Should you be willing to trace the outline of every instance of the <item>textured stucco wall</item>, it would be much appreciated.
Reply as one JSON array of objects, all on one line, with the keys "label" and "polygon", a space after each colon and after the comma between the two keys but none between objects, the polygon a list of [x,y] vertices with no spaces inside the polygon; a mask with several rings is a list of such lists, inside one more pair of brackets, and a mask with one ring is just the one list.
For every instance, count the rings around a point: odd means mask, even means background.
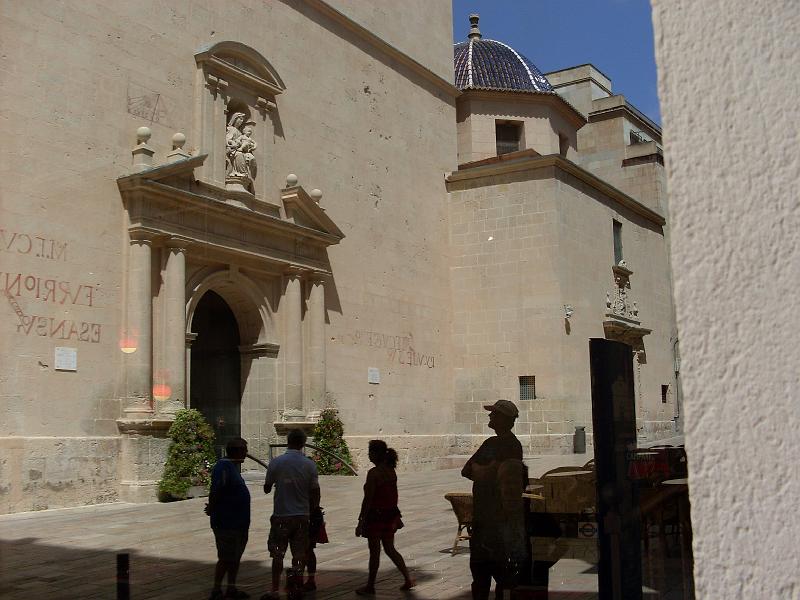
[{"label": "textured stucco wall", "polygon": [[797,75],[800,64],[800,4],[792,0],[652,0],[672,218],[672,253],[684,380],[687,453],[689,457],[697,598],[799,598],[800,592],[798,503],[800,484],[798,476],[800,357],[800,302],[797,295],[800,271],[800,207],[797,190],[800,168],[797,155],[800,85]]}]

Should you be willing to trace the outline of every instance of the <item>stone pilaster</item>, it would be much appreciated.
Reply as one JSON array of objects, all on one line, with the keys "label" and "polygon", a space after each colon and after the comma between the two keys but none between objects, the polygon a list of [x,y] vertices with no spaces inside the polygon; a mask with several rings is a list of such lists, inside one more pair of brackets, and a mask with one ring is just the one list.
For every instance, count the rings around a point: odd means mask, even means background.
[{"label": "stone pilaster", "polygon": [[186,299],[185,291],[186,271],[186,252],[188,241],[174,236],[166,242],[166,261],[164,279],[165,290],[164,315],[163,325],[164,329],[164,344],[163,361],[165,378],[170,390],[169,398],[157,401],[158,414],[173,415],[177,410],[186,406]]},{"label": "stone pilaster", "polygon": [[128,260],[128,272],[126,308],[125,356],[126,387],[124,408],[125,418],[149,418],[153,413],[152,397],[152,308],[151,259],[153,238],[145,231],[133,231],[131,235]]},{"label": "stone pilaster", "polygon": [[284,312],[285,332],[284,356],[285,376],[285,399],[284,420],[302,419],[305,415],[303,399],[303,347],[302,314],[302,287],[301,272],[297,270],[290,270],[285,275],[286,286],[284,296],[285,308]]},{"label": "stone pilaster", "polygon": [[308,281],[308,303],[307,308],[308,330],[308,346],[307,359],[309,378],[309,398],[304,409],[308,415],[316,415],[324,407],[326,388],[326,360],[325,305],[325,290],[323,278],[315,276]]},{"label": "stone pilaster", "polygon": [[[191,364],[191,346],[197,338],[197,333],[186,333],[185,338],[185,365],[187,370]],[[191,395],[191,387],[190,389],[191,374],[188,372],[185,373],[185,385],[186,405],[190,405]]]}]

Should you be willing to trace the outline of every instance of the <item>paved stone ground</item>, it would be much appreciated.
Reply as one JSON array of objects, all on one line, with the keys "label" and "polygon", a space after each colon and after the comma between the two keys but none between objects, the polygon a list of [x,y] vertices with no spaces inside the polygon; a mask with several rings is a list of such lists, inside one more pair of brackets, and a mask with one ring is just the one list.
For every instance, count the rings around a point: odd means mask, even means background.
[{"label": "paved stone ground", "polygon": [[[207,599],[216,558],[213,537],[203,510],[204,498],[180,502],[147,505],[115,504],[0,516],[0,596],[7,599],[115,599],[115,553],[130,552],[131,568],[131,597],[136,600],[154,598]],[[377,584],[378,598],[469,599],[468,549],[452,557],[449,552],[456,529],[456,519],[443,495],[449,491],[470,491],[470,483],[461,478],[457,469],[427,473],[400,473],[400,505],[407,526],[397,534],[396,542],[419,584],[410,594],[397,591],[403,580],[389,560],[383,555]],[[365,540],[353,536],[365,473],[358,477],[320,477],[330,543],[317,547],[319,591],[305,596],[311,600],[355,597],[353,590],[366,581],[368,553]],[[240,587],[257,599],[267,588],[269,573],[266,543],[268,518],[273,498],[262,493],[259,474],[249,476],[253,500],[250,538],[240,573]],[[551,600],[572,600],[596,598],[596,570],[586,562],[561,560],[551,574]],[[547,470],[550,460],[568,463],[563,456],[546,458],[530,471]],[[649,598],[665,598],[672,595],[645,595]],[[582,464],[583,456],[575,456],[574,464]]]},{"label": "paved stone ground", "polygon": [[[148,505],[116,504],[0,516],[0,596],[9,599],[71,599],[75,598],[108,599],[115,597],[115,554],[124,551],[131,555],[131,595],[134,599],[159,598],[194,599],[207,598],[216,559],[213,537],[203,510],[205,499],[194,499],[181,502]],[[461,598],[469,588],[468,551],[452,557],[447,551],[456,529],[456,519],[442,495],[448,491],[470,490],[469,483],[454,470],[400,475],[401,506],[406,527],[397,534],[396,543],[419,583],[413,598]],[[365,477],[320,477],[330,543],[317,547],[319,592],[309,598],[324,599],[354,596],[352,591],[366,581],[368,551],[365,540],[353,536]],[[269,573],[266,543],[268,518],[272,508],[272,497],[264,495],[259,482],[251,481],[252,527],[240,574],[240,587],[256,598],[267,589]],[[384,555],[377,586],[381,598],[408,597],[397,591],[403,580]]]}]

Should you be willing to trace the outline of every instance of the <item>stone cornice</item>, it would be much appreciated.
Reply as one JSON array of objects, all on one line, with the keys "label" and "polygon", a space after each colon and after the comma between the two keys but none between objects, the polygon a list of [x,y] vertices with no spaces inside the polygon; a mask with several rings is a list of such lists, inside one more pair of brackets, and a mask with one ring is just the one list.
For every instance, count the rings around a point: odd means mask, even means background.
[{"label": "stone cornice", "polygon": [[522,102],[529,103],[546,104],[556,110],[578,129],[587,123],[586,117],[556,92],[537,92],[518,90],[466,89],[457,100],[459,104],[472,100],[511,102],[518,103]]},{"label": "stone cornice", "polygon": [[116,423],[120,432],[126,434],[141,434],[146,435],[161,434],[165,434],[172,424],[174,420],[154,417],[153,418],[133,419],[117,419]]},{"label": "stone cornice", "polygon": [[639,320],[628,318],[612,313],[607,313],[603,322],[604,329],[607,339],[614,339],[627,342],[637,342],[641,343],[641,339],[645,336],[650,334],[652,330],[642,326]]},{"label": "stone cornice", "polygon": [[[596,85],[611,96],[613,92],[601,83],[594,78],[590,76],[585,77],[573,79],[563,83],[553,84],[551,81],[551,86],[555,89],[571,86],[581,83],[588,82],[594,83]],[[548,73],[544,75],[547,77]]]},{"label": "stone cornice", "polygon": [[135,172],[129,175],[118,178],[117,180],[120,191],[127,189],[129,185],[141,179],[160,180],[171,177],[183,175],[192,175],[195,168],[202,166],[209,154],[202,154],[197,156],[194,156]]},{"label": "stone cornice", "polygon": [[[345,237],[316,230],[244,208],[228,204],[214,198],[165,184],[145,176],[150,172],[142,172],[119,179],[118,183],[123,196],[128,192],[142,192],[153,198],[179,200],[186,203],[186,211],[207,211],[222,219],[248,223],[272,231],[303,238],[308,241],[327,246],[336,244]],[[157,226],[141,227],[158,234],[164,234],[164,229]]]},{"label": "stone cornice", "polygon": [[274,96],[280,94],[283,90],[279,87],[263,79],[227,63],[213,56],[198,58],[202,55],[196,55],[197,63],[204,63],[211,69],[213,69],[214,75],[221,74],[225,77],[239,80],[252,89],[256,90],[263,95],[268,96]]},{"label": "stone cornice", "polygon": [[155,229],[138,226],[133,226],[129,228],[129,238],[131,243],[151,245],[160,240],[163,235],[163,233]]},{"label": "stone cornice", "polygon": [[[282,251],[277,249],[251,245],[245,246],[236,243],[232,240],[224,239],[215,236],[205,235],[202,240],[198,238],[194,244],[195,248],[202,248],[207,252],[216,253],[220,258],[224,256],[228,260],[234,259],[256,261],[254,264],[266,261],[274,266],[268,271],[273,274],[278,274],[287,268],[294,268],[303,272],[316,271],[330,274],[330,269],[324,262]],[[164,238],[172,234],[173,228],[162,230],[160,237]],[[186,230],[182,232],[189,237],[192,232]]]},{"label": "stone cornice", "polygon": [[[195,55],[196,63],[202,66],[205,73],[208,85],[215,87],[224,87],[232,80],[237,80],[247,88],[263,96],[259,108],[269,110],[275,106],[271,99],[284,91],[285,85],[271,64],[256,50],[239,42],[229,40],[207,44],[200,48]],[[236,65],[237,58],[241,63]],[[232,56],[235,60],[231,61]]]},{"label": "stone cornice", "polygon": [[545,77],[549,80],[551,75],[560,73],[568,71],[573,71],[583,67],[588,67],[594,70],[604,77],[606,80],[611,81],[611,78],[605,73],[592,63],[583,63],[564,68],[550,71],[544,73]]},{"label": "stone cornice", "polygon": [[447,175],[445,181],[450,192],[450,184],[462,181],[478,180],[498,175],[528,171],[533,171],[545,168],[555,168],[574,177],[628,209],[652,222],[662,226],[667,223],[663,216],[640,203],[640,202],[570,161],[558,155],[546,155],[538,157],[525,156],[518,159],[456,171]]},{"label": "stone cornice", "polygon": [[[614,106],[610,106],[597,110],[591,111],[588,116],[588,121],[591,123],[624,116],[637,123],[637,125],[653,137],[657,138],[656,142],[661,143],[662,139],[662,130],[658,125],[628,102],[624,96],[619,95],[610,97],[618,99],[618,103]],[[600,100],[609,100],[606,98]]]},{"label": "stone cornice", "polygon": [[396,48],[322,0],[302,0],[305,4],[334,21],[389,58],[397,61],[419,75],[447,95],[454,98],[461,93],[452,83],[437,75],[420,63]]},{"label": "stone cornice", "polygon": [[174,240],[179,247],[200,251],[219,260],[242,260],[277,273],[288,267],[296,267],[305,271],[329,273],[331,269],[324,259],[324,251],[329,246],[339,243],[345,236],[311,197],[303,198],[304,214],[314,217],[300,224],[279,216],[225,202],[224,191],[211,186],[195,184],[193,170],[205,160],[204,155],[181,160],[121,177],[117,181],[123,203],[129,218],[129,231],[133,237],[142,236],[161,244]]},{"label": "stone cornice", "polygon": [[280,346],[277,344],[269,342],[262,342],[248,345],[242,345],[238,346],[239,354],[250,356],[265,356],[276,357],[279,352]]}]

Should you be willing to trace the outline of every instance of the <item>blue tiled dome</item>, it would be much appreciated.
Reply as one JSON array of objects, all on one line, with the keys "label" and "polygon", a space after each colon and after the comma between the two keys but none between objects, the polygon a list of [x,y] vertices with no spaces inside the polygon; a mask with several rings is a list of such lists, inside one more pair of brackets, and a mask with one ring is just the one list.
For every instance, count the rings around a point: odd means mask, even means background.
[{"label": "blue tiled dome", "polygon": [[460,89],[486,89],[543,92],[554,92],[553,87],[541,72],[530,60],[502,42],[482,38],[477,26],[477,15],[471,15],[472,28],[467,41],[455,44],[454,51],[455,85]]}]

